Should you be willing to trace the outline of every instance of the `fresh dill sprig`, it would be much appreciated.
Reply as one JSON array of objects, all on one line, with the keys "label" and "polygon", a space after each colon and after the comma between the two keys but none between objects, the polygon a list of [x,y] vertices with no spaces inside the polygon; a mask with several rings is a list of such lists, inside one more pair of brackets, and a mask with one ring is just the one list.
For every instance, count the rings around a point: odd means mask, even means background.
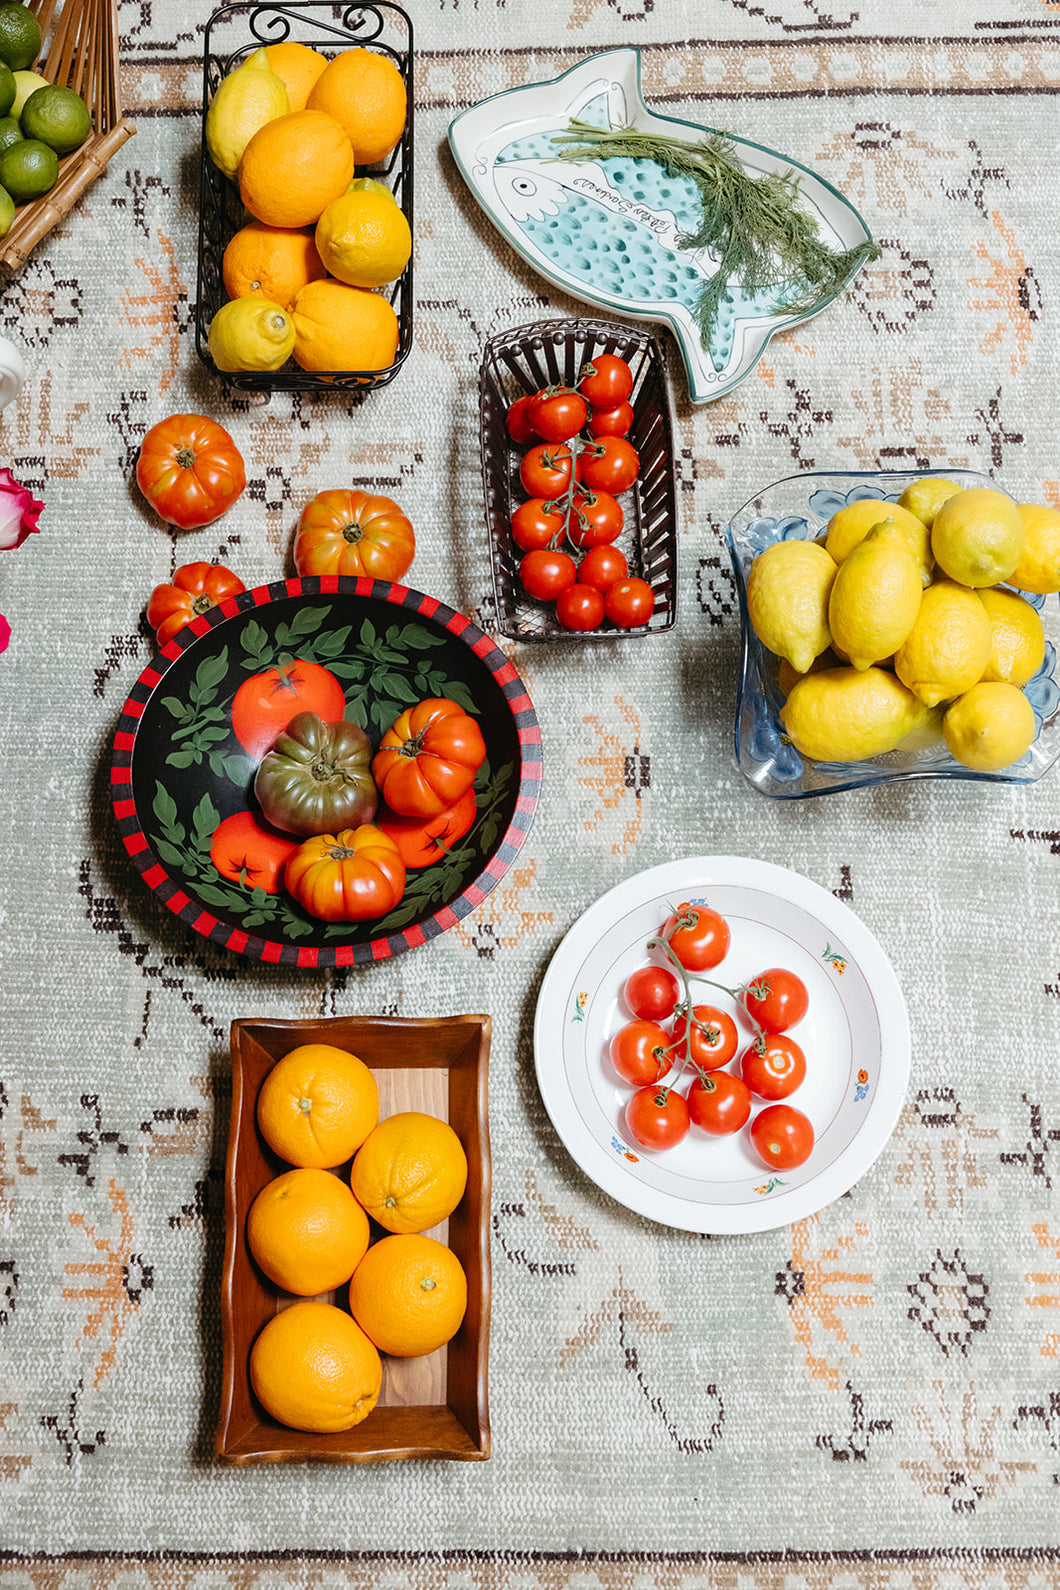
[{"label": "fresh dill sprig", "polygon": [[719,254],[718,270],[704,286],[693,311],[706,346],[729,284],[737,279],[749,294],[790,284],[789,294],[777,305],[776,314],[810,314],[827,304],[865,261],[879,257],[879,247],[870,239],[849,250],[835,251],[822,240],[814,217],[798,205],[798,180],[791,171],[752,177],[739,161],[728,139],[713,132],[694,142],[642,132],[632,126],[604,129],[574,118],[565,131],[551,136],[561,160],[647,159],[656,162],[669,176],[691,178],[699,193],[703,210],[699,226],[679,240],[681,247],[693,250],[710,248]]}]

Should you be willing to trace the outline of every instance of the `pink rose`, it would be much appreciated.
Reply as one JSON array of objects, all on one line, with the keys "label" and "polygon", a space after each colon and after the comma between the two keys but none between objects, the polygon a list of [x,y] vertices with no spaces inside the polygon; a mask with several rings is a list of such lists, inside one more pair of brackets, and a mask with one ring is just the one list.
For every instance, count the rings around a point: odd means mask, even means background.
[{"label": "pink rose", "polygon": [[10,626],[3,614],[0,614],[0,654],[6,649],[9,643],[11,633]]},{"label": "pink rose", "polygon": [[18,547],[30,534],[39,530],[38,518],[45,504],[35,499],[30,492],[15,480],[9,469],[0,469],[0,549],[9,550]]}]

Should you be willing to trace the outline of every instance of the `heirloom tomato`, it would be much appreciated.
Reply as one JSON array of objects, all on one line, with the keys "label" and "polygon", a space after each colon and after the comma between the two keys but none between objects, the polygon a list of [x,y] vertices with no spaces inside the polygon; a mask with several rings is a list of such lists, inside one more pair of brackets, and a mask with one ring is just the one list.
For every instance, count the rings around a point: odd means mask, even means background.
[{"label": "heirloom tomato", "polygon": [[800,1086],[806,1074],[806,1061],[802,1047],[785,1033],[767,1035],[751,1044],[741,1059],[741,1075],[749,1087],[758,1097],[772,1101],[786,1098]]},{"label": "heirloom tomato", "polygon": [[136,478],[141,491],[163,520],[183,530],[213,523],[238,499],[247,484],[243,459],[230,434],[213,420],[195,413],[171,416],[150,428],[143,438],[136,468]]},{"label": "heirloom tomato", "polygon": [[631,428],[634,418],[634,411],[629,401],[624,401],[609,409],[594,408],[588,417],[587,429],[590,436],[595,437],[606,435],[625,436]]},{"label": "heirloom tomato", "polygon": [[163,647],[182,629],[228,598],[243,592],[246,587],[238,577],[222,565],[201,561],[183,565],[176,570],[170,583],[161,584],[153,590],[147,606],[147,622],[154,629],[158,646]]},{"label": "heirloom tomato", "polygon": [[633,577],[620,579],[609,587],[605,593],[605,615],[620,628],[633,628],[647,623],[654,611],[655,595],[650,585],[641,578]]},{"label": "heirloom tomato", "polygon": [[520,481],[528,496],[551,500],[566,494],[574,477],[575,465],[574,455],[567,443],[542,443],[529,449],[520,463]]},{"label": "heirloom tomato", "polygon": [[723,1071],[694,1079],[687,1093],[687,1105],[692,1123],[711,1135],[725,1136],[734,1134],[742,1128],[750,1116],[752,1103],[750,1090],[742,1079]]},{"label": "heirloom tomato", "polygon": [[396,844],[403,861],[408,869],[430,865],[444,857],[458,840],[471,829],[477,813],[477,803],[474,790],[469,788],[454,805],[433,816],[424,818],[413,816],[401,817],[384,810],[377,815],[376,824]]},{"label": "heirloom tomato", "polygon": [[529,596],[536,600],[547,601],[556,599],[562,591],[573,585],[577,579],[577,566],[570,555],[550,547],[528,551],[519,564],[520,581]]},{"label": "heirloom tomato", "polygon": [[672,1015],[680,993],[678,980],[669,970],[653,965],[645,965],[634,970],[627,978],[623,986],[623,996],[626,1004],[635,1017],[658,1022]]},{"label": "heirloom tomato", "polygon": [[752,1145],[766,1165],[774,1169],[787,1170],[797,1168],[807,1160],[814,1146],[815,1134],[809,1119],[801,1112],[786,1104],[771,1104],[758,1113],[751,1125],[750,1133]]},{"label": "heirloom tomato", "polygon": [[285,832],[306,836],[357,827],[373,819],[379,797],[371,772],[373,751],[367,735],[357,724],[347,721],[327,722],[314,712],[296,713],[259,764],[253,791],[267,821]]},{"label": "heirloom tomato", "polygon": [[598,545],[614,543],[623,529],[624,515],[621,506],[613,496],[603,491],[595,492],[591,491],[587,493],[576,492],[572,500],[569,539],[577,548],[591,548]]},{"label": "heirloom tomato", "polygon": [[268,829],[250,811],[242,811],[226,818],[219,824],[212,837],[209,858],[222,876],[251,890],[259,888],[270,894],[278,893],[286,863],[298,846],[298,841]]},{"label": "heirloom tomato", "polygon": [[328,921],[360,921],[381,917],[396,906],[404,894],[406,871],[396,845],[373,824],[365,824],[333,834],[317,835],[305,840],[294,852],[285,866],[285,887],[310,915]]},{"label": "heirloom tomato", "polygon": [[556,600],[556,619],[565,630],[585,632],[598,628],[604,618],[604,598],[602,593],[594,587],[586,584],[576,583],[561,591]]},{"label": "heirloom tomato", "polygon": [[669,1040],[667,1033],[657,1022],[645,1019],[639,1019],[625,1024],[615,1033],[610,1042],[609,1053],[612,1064],[622,1079],[638,1088],[658,1082],[671,1068],[671,1058],[668,1052]]},{"label": "heirloom tomato", "polygon": [[358,489],[328,489],[319,493],[303,508],[294,545],[294,562],[299,575],[317,576],[332,575],[400,581],[411,566],[415,552],[414,527],[395,501],[386,496],[370,494]]},{"label": "heirloom tomato", "polygon": [[249,677],[237,690],[232,705],[232,726],[236,737],[247,752],[256,760],[260,760],[294,716],[301,711],[315,712],[327,722],[337,722],[345,716],[346,704],[344,692],[336,677],[320,665],[297,659]]},{"label": "heirloom tomato", "polygon": [[741,993],[741,1001],[750,1016],[766,1033],[779,1033],[793,1026],[806,1014],[808,1007],[808,993],[801,979],[789,970],[782,968],[769,968],[752,979]]},{"label": "heirloom tomato", "polygon": [[522,551],[538,550],[557,545],[564,535],[565,519],[563,514],[554,510],[553,505],[540,498],[531,498],[521,504],[512,515],[511,525],[512,539]]},{"label": "heirloom tomato", "polygon": [[672,1041],[680,1046],[676,1051],[679,1058],[683,1060],[687,1053],[693,1064],[702,1071],[711,1072],[727,1064],[735,1055],[739,1042],[738,1032],[732,1017],[715,1007],[707,1005],[694,1005],[692,1009],[691,1035],[686,1042],[687,1020],[684,1014],[675,1015],[672,1027]]},{"label": "heirloom tomato", "polygon": [[449,808],[472,786],[476,772],[486,758],[486,748],[478,724],[455,702],[446,698],[428,698],[402,713],[383,737],[371,767],[375,781],[389,808],[400,816],[431,817]]},{"label": "heirloom tomato", "polygon": [[582,369],[578,383],[578,389],[588,402],[595,408],[611,409],[629,399],[633,385],[633,376],[628,362],[616,355],[604,353],[595,356]]},{"label": "heirloom tomato", "polygon": [[730,944],[730,930],[724,918],[717,912],[706,906],[681,903],[664,928],[663,935],[668,941],[671,949],[686,970],[701,971],[715,967],[724,959]]},{"label": "heirloom tomato", "polygon": [[590,548],[578,567],[578,578],[581,583],[592,585],[606,595],[607,589],[617,581],[625,578],[628,573],[628,565],[625,555],[611,544],[602,543]]},{"label": "heirloom tomato", "polygon": [[639,472],[639,460],[637,452],[625,437],[605,434],[584,448],[579,457],[578,477],[583,486],[617,495],[626,491],[635,483]]},{"label": "heirloom tomato", "polygon": [[532,398],[528,410],[529,421],[537,435],[547,442],[559,442],[568,441],[580,431],[587,419],[587,403],[581,395],[569,388],[561,386],[543,389]]},{"label": "heirloom tomato", "polygon": [[687,1135],[690,1123],[688,1106],[684,1097],[674,1089],[655,1084],[640,1088],[628,1101],[625,1112],[626,1125],[631,1136],[644,1148],[659,1149],[675,1146]]}]

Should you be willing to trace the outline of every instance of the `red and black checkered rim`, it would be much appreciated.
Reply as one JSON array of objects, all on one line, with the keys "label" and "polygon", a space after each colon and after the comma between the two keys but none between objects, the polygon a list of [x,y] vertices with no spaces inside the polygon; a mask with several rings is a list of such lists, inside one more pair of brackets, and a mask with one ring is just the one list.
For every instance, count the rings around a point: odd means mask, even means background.
[{"label": "red and black checkered rim", "polygon": [[[433,597],[396,584],[364,578],[323,576],[295,578],[254,588],[224,601],[180,631],[144,670],[126,700],[115,732],[111,773],[112,805],[125,849],[146,884],[169,909],[197,933],[230,950],[270,964],[312,967],[340,966],[382,960],[437,937],[477,907],[505,875],[525,841],[537,810],[541,789],[542,764],[540,727],[530,697],[518,672],[490,638],[463,615]],[[224,922],[189,896],[156,856],[142,828],[133,797],[132,766],[138,726],[148,703],[174,661],[200,636],[238,614],[279,599],[331,594],[373,598],[429,619],[467,646],[489,670],[511,713],[517,734],[520,760],[518,794],[510,823],[483,869],[456,898],[426,918],[390,935],[353,944],[301,946],[255,936]]]}]

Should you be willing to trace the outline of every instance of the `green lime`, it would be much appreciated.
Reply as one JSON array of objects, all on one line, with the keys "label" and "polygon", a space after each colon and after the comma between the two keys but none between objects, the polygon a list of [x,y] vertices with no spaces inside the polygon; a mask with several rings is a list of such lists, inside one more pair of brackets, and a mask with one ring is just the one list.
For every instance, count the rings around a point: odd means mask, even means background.
[{"label": "green lime", "polygon": [[13,222],[15,214],[15,206],[10,194],[0,186],[0,237],[6,236]]},{"label": "green lime", "polygon": [[17,204],[35,199],[49,192],[56,182],[58,173],[58,157],[55,151],[37,140],[22,139],[0,152],[0,185],[6,189]]},{"label": "green lime", "polygon": [[56,151],[61,156],[71,153],[83,144],[92,129],[91,117],[83,100],[75,91],[60,85],[49,85],[35,90],[25,102],[20,120],[23,136],[28,139],[36,139]]},{"label": "green lime", "polygon": [[0,61],[0,118],[9,115],[16,96],[16,85],[13,72],[6,63]]},{"label": "green lime", "polygon": [[35,15],[24,5],[14,0],[5,0],[0,5],[0,58],[13,72],[28,68],[36,58],[41,48],[41,31]]},{"label": "green lime", "polygon": [[9,114],[19,120],[25,104],[30,95],[40,87],[48,86],[48,80],[39,74],[28,70],[21,70],[13,73],[16,91],[15,98],[10,108]]},{"label": "green lime", "polygon": [[0,153],[12,144],[21,140],[23,136],[17,119],[13,116],[8,115],[0,118]]}]

